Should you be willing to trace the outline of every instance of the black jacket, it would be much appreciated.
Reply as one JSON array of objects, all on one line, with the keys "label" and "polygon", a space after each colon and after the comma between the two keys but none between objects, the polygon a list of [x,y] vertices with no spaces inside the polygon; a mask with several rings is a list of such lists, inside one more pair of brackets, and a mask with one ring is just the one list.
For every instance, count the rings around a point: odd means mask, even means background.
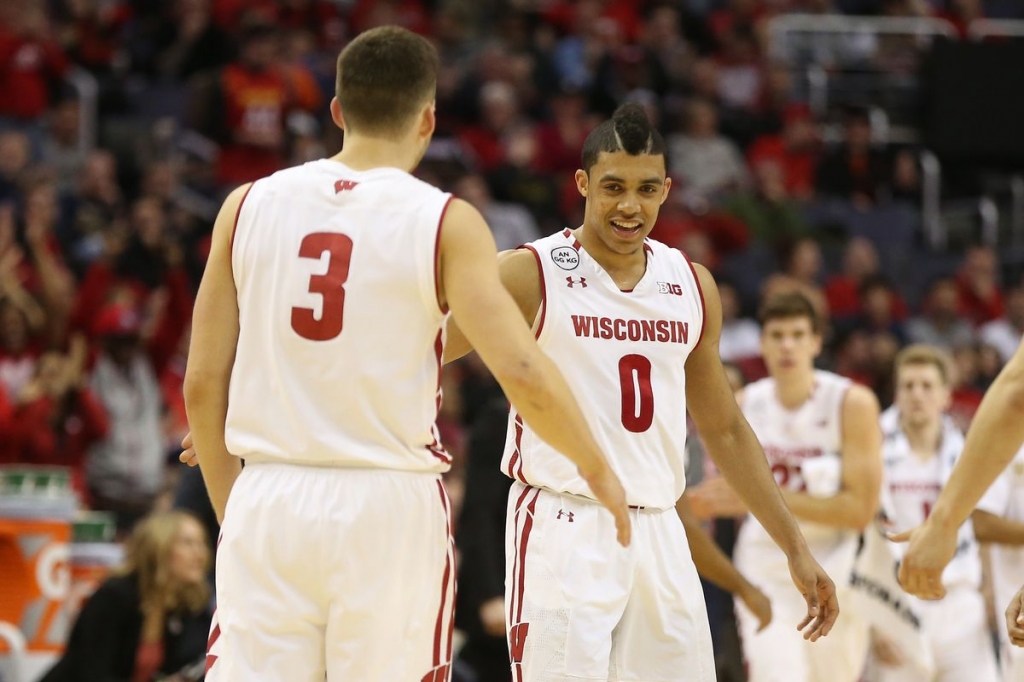
[{"label": "black jacket", "polygon": [[[108,578],[85,603],[72,630],[66,650],[62,658],[40,682],[131,682],[143,624],[138,586],[135,575]],[[164,641],[165,656],[160,672],[165,675],[175,673],[197,662],[204,656],[211,618],[209,609],[197,614],[175,614],[168,617],[165,624]]]}]

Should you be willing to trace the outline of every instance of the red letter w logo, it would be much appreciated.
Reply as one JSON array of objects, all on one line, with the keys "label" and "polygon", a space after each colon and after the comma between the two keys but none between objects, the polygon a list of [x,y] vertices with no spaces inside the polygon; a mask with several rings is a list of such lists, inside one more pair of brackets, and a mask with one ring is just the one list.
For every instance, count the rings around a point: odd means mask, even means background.
[{"label": "red letter w logo", "polygon": [[521,663],[523,658],[525,646],[525,641],[528,634],[529,623],[520,623],[512,627],[509,634],[510,649],[511,659],[513,663]]},{"label": "red letter w logo", "polygon": [[335,193],[337,194],[343,191],[350,190],[354,189],[359,183],[355,181],[345,180],[337,180],[334,185]]}]

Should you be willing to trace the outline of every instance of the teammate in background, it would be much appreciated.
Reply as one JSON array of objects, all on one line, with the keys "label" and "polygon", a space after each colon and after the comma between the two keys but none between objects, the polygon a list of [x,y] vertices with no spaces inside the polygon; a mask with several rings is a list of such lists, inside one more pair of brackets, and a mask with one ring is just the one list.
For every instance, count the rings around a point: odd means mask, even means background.
[{"label": "teammate in background", "polygon": [[[1008,605],[1020,611],[1020,596],[1015,594],[1024,581],[1024,448],[1017,453],[1011,464],[996,480],[981,499],[971,517],[978,541],[990,543],[990,570],[993,596],[997,609],[1004,609]],[[1000,628],[1000,640],[1003,645],[1002,664],[1005,682],[1024,682],[1024,650],[1012,646],[1007,629]]]},{"label": "teammate in background", "polygon": [[212,630],[207,680],[257,680],[290,682],[444,680],[449,679],[454,578],[447,496],[439,477],[451,462],[437,438],[438,381],[448,307],[523,417],[565,460],[588,494],[608,505],[615,516],[597,512],[614,546],[630,544],[630,520],[622,489],[557,367],[541,353],[497,274],[495,245],[483,218],[471,207],[408,175],[424,154],[433,133],[437,54],[427,40],[403,29],[388,26],[363,33],[341,52],[332,117],[346,132],[343,150],[336,156],[286,170],[233,191],[216,220],[210,257],[197,297],[185,390],[188,417],[206,485],[222,528],[217,560],[218,623]]},{"label": "teammate in background", "polygon": [[[786,503],[798,521],[812,553],[837,583],[840,602],[847,594],[860,531],[871,522],[877,509],[881,476],[879,406],[872,392],[837,375],[814,369],[814,361],[821,348],[817,314],[808,298],[796,293],[778,295],[766,301],[761,310],[762,352],[770,377],[748,385],[736,398],[762,446]],[[848,607],[825,643],[810,647],[779,625],[796,617],[803,607],[788,588],[789,574],[785,560],[757,518],[747,518],[740,530],[734,553],[735,566],[770,597],[775,617],[772,625],[758,634],[756,620],[742,604],[737,605],[738,624],[751,682],[854,682],[862,671],[868,644],[868,625]],[[689,493],[699,516],[743,515],[747,509],[722,479],[710,479]]]},{"label": "teammate in background", "polygon": [[[899,571],[899,581],[908,592],[925,599],[940,599],[946,594],[941,578],[943,571],[954,555],[957,545],[957,530],[976,508],[983,495],[1014,458],[1024,439],[1024,346],[1021,345],[989,388],[968,430],[963,453],[927,520],[916,528],[891,536],[894,542],[910,542]],[[1017,647],[1024,646],[1024,588],[1013,597],[1004,614],[1009,642]]]},{"label": "teammate in background", "polygon": [[[664,142],[638,104],[626,104],[588,136],[575,182],[586,202],[584,224],[539,240],[500,257],[501,278],[534,328],[541,348],[564,371],[597,437],[622,478],[634,523],[634,543],[627,550],[614,545],[611,529],[577,475],[533,431],[517,409],[511,410],[503,469],[514,481],[509,500],[506,540],[506,600],[512,668],[518,681],[591,680],[709,682],[715,678],[711,641],[702,593],[676,506],[685,490],[684,454],[687,407],[711,456],[788,556],[792,579],[807,600],[784,627],[798,626],[811,641],[830,632],[838,612],[832,582],[811,557],[774,484],[757,441],[737,408],[717,351],[722,317],[716,286],[709,272],[677,251],[648,238],[671,184],[665,172]],[[471,350],[459,329],[449,323],[447,360]]]},{"label": "teammate in background", "polygon": [[[915,344],[901,351],[895,361],[895,404],[882,414],[883,446],[883,511],[889,525],[899,529],[916,527],[927,518],[963,449],[964,437],[950,418],[944,415],[950,404],[952,360],[935,347]],[[969,519],[958,530],[957,554],[942,574],[947,597],[939,602],[918,602],[913,606],[920,618],[927,651],[924,656],[931,657],[932,682],[999,682],[997,664],[989,633],[984,600],[980,590],[982,571],[978,545]],[[917,682],[922,674],[905,664],[901,666],[879,666],[876,682]],[[897,650],[913,643],[892,641]],[[904,546],[886,543],[900,555]]]}]

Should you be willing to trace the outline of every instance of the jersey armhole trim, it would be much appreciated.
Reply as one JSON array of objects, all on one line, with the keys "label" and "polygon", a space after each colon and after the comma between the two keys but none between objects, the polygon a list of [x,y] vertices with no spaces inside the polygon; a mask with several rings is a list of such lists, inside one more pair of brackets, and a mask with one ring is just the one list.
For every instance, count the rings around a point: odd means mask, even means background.
[{"label": "jersey armhole trim", "polygon": [[[537,315],[531,322],[531,326],[537,322],[537,327],[535,333],[535,338],[539,339],[543,330],[546,316],[547,303],[546,296],[546,285],[544,273],[540,257],[538,251],[531,245],[527,244],[516,248],[529,250],[533,255],[537,265],[540,284],[541,300]],[[536,317],[539,316],[539,324]]]},{"label": "jersey armhole trim", "polygon": [[244,193],[239,203],[234,220],[229,245],[229,251],[233,256],[235,239],[240,215],[246,199],[255,184],[254,180],[249,186]]},{"label": "jersey armhole trim", "polygon": [[433,273],[435,300],[442,315],[447,315],[449,310],[447,305],[442,304],[440,297],[440,256],[441,238],[443,222],[448,209],[455,196],[449,195],[441,211],[438,222],[435,238],[433,264]]},{"label": "jersey armhole trim", "polygon": [[701,328],[697,339],[693,348],[694,352],[698,348],[704,335],[706,324],[706,301],[700,280],[692,262],[686,253],[681,250],[678,251],[683,257],[689,267],[695,283],[700,300],[701,314]]}]

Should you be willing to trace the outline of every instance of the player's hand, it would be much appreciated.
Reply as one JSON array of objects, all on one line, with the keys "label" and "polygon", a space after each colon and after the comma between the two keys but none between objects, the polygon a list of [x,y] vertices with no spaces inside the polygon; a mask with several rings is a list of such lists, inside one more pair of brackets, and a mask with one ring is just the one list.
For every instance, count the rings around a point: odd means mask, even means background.
[{"label": "player's hand", "polygon": [[625,492],[618,478],[606,461],[594,474],[581,474],[597,500],[611,512],[615,518],[618,542],[624,547],[630,545],[631,535],[631,525]]},{"label": "player's hand", "polygon": [[700,519],[705,520],[721,517],[741,517],[748,513],[747,507],[739,496],[722,476],[716,476],[705,480],[693,487],[687,489],[687,496],[690,502],[691,511]]},{"label": "player's hand", "polygon": [[772,610],[771,603],[767,596],[755,586],[749,582],[745,582],[743,586],[737,591],[736,596],[742,600],[744,604],[753,614],[758,619],[759,623],[758,632],[762,631],[771,623],[772,617]]},{"label": "player's hand", "polygon": [[506,633],[505,610],[503,597],[495,597],[483,602],[479,608],[479,614],[483,628],[487,634],[496,637],[503,637]]},{"label": "player's hand", "polygon": [[1006,610],[1005,615],[1009,640],[1014,646],[1020,647],[1024,647],[1024,586],[1014,596]]},{"label": "player's hand", "polygon": [[179,461],[191,467],[196,467],[199,463],[198,457],[194,448],[191,431],[189,431],[184,437],[180,444],[183,450],[179,455]]},{"label": "player's hand", "polygon": [[899,584],[910,594],[927,600],[937,600],[945,596],[946,591],[942,582],[942,572],[954,556],[957,542],[957,530],[945,528],[929,519],[920,526],[911,530],[887,535],[892,542],[910,542],[901,563],[898,576]]},{"label": "player's hand", "polygon": [[789,568],[794,583],[807,602],[807,615],[797,626],[798,630],[802,631],[804,639],[813,642],[829,634],[839,614],[839,606],[834,583],[804,546],[800,550],[789,557]]}]

